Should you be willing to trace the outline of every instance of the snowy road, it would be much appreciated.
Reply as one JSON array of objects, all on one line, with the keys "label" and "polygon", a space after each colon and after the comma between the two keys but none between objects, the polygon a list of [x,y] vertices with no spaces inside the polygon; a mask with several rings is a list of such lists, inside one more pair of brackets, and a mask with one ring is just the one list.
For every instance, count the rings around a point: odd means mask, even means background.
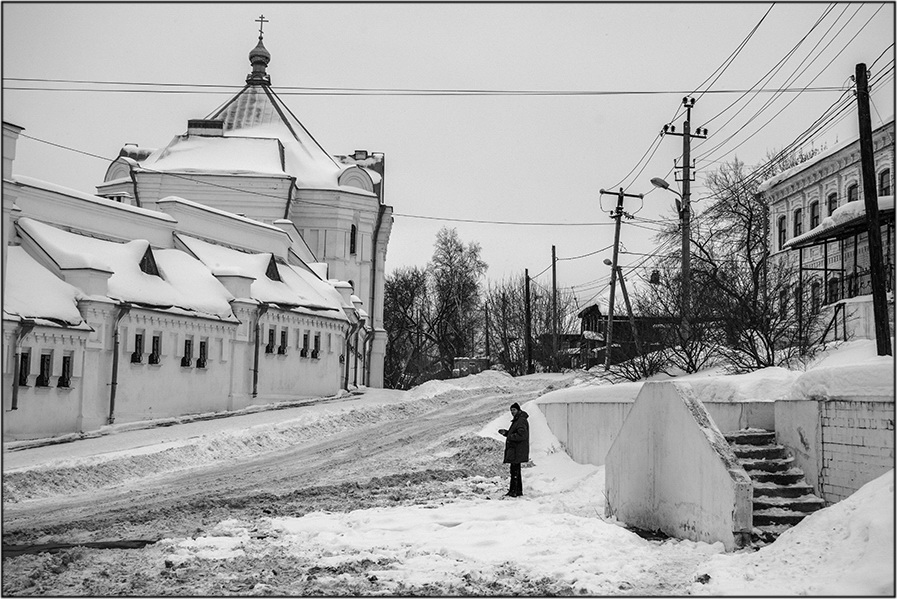
[{"label": "snowy road", "polygon": [[[147,443],[147,431],[9,453],[4,463],[4,544],[77,543],[142,539],[155,541],[141,548],[110,549],[82,546],[3,559],[3,595],[81,595],[206,596],[255,594],[289,596],[350,595],[454,595],[471,596],[629,595],[892,594],[894,582],[882,565],[893,563],[893,472],[853,497],[811,516],[773,544],[756,552],[722,554],[722,545],[675,540],[647,540],[604,518],[604,468],[571,462],[530,400],[575,381],[558,375],[512,378],[494,372],[450,382],[432,382],[405,393],[377,391],[315,405],[157,429],[159,443]],[[514,400],[530,412],[532,466],[523,469],[525,497],[501,500],[508,482],[501,438],[494,431],[510,422],[508,407]]]}]

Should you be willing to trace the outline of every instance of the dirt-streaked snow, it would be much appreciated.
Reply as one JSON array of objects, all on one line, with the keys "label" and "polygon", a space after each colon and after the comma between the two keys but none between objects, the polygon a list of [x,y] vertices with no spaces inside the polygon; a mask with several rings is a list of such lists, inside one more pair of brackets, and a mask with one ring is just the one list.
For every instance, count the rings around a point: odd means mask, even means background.
[{"label": "dirt-streaked snow", "polygon": [[[646,540],[604,516],[604,468],[573,463],[551,431],[534,400],[521,404],[531,417],[531,465],[523,470],[524,497],[503,499],[507,477],[474,475],[442,481],[409,477],[404,488],[392,487],[396,503],[375,502],[364,485],[352,487],[355,504],[337,511],[324,503],[302,515],[242,516],[218,519],[193,536],[168,536],[142,549],[107,551],[78,549],[6,560],[4,591],[20,594],[63,594],[68,590],[117,594],[434,595],[802,595],[894,595],[894,470],[888,472],[843,501],[812,514],[769,546],[726,554],[721,545],[678,540]],[[7,453],[3,487],[22,502],[39,501],[41,480],[62,468],[75,480],[81,473],[102,473],[104,463],[137,468],[145,455],[163,449],[188,461],[239,459],[256,450],[260,454],[300,439],[414,414],[425,418],[427,406],[462,406],[483,399],[485,389],[508,394],[490,401],[509,404],[523,390],[559,388],[550,395],[582,394],[589,384],[573,375],[535,375],[515,379],[503,373],[489,372],[457,380],[432,382],[406,392],[367,390],[364,395],[301,408],[245,414],[239,427],[233,417],[155,429],[158,439],[127,442],[128,435],[147,431],[114,431],[94,439]],[[735,401],[769,385],[756,374],[726,381],[701,381],[706,393],[713,389]],[[849,359],[823,358],[816,368],[839,368],[871,360],[869,343],[857,342],[841,347]],[[481,443],[503,444],[497,428],[506,428],[511,415],[502,407],[477,428]],[[460,459],[459,446],[443,448],[426,446],[434,461],[448,455]],[[773,379],[785,387],[802,374],[776,372]],[[91,450],[78,456],[71,448],[93,442]]]}]

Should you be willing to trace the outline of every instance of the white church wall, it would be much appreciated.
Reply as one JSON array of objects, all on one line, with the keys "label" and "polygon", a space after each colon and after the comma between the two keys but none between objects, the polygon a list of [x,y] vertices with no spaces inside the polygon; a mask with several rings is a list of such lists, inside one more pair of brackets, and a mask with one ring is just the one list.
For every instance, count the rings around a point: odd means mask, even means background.
[{"label": "white church wall", "polygon": [[[340,389],[339,356],[335,349],[333,339],[344,334],[346,322],[317,316],[301,315],[291,311],[271,310],[262,318],[262,339],[260,346],[258,393],[255,404],[300,397],[334,396]],[[282,345],[286,334],[286,345]]]},{"label": "white church wall", "polygon": [[[227,352],[222,352],[221,347],[229,346],[237,328],[236,324],[186,316],[177,316],[149,310],[132,309],[120,324],[120,338],[118,383],[115,410],[115,422],[127,422],[183,415],[227,410],[230,387],[230,360]],[[158,353],[154,353],[154,337],[158,339]],[[142,339],[142,349],[137,346],[138,334]]]},{"label": "white church wall", "polygon": [[[20,323],[12,321],[4,321],[3,326],[3,439],[15,439],[48,437],[79,430],[84,396],[83,372],[88,331],[38,325],[20,341],[20,356],[27,356],[22,362],[27,363],[26,385],[21,385],[14,379],[16,362],[15,333]],[[65,364],[68,368],[69,379],[63,378]],[[14,395],[13,388],[14,383],[17,387]]]}]

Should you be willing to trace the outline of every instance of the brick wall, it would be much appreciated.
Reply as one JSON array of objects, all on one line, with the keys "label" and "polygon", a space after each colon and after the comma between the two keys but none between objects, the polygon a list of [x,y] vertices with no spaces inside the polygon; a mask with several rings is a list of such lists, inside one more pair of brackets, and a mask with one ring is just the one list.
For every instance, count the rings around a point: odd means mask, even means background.
[{"label": "brick wall", "polygon": [[867,401],[826,401],[821,403],[823,461],[820,476],[820,489],[826,501],[833,502],[846,498],[866,483],[878,477],[894,467],[895,425],[895,402]]}]

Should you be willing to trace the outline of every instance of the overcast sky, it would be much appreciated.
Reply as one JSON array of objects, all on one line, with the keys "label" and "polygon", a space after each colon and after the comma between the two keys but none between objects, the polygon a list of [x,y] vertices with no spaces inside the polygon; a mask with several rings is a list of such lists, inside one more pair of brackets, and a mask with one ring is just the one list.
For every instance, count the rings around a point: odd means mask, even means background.
[{"label": "overcast sky", "polygon": [[[673,194],[651,187],[652,176],[673,182],[672,163],[682,155],[682,137],[657,137],[664,124],[682,125],[682,97],[696,97],[691,126],[708,127],[709,139],[693,142],[697,171],[692,197],[700,211],[704,174],[735,157],[754,165],[770,152],[788,146],[844,97],[857,63],[872,67],[873,125],[894,115],[894,3],[825,3],[417,4],[216,4],[165,3],[21,4],[3,3],[3,119],[25,128],[24,134],[104,158],[99,159],[22,137],[14,171],[92,193],[124,142],[156,149],[185,131],[187,119],[205,117],[239,90],[250,70],[247,54],[257,43],[259,14],[265,17],[264,43],[272,56],[268,69],[275,90],[331,155],[365,149],[386,154],[385,194],[396,213],[386,270],[427,263],[439,227],[455,227],[464,241],[481,243],[491,281],[530,273],[543,288],[550,289],[551,245],[557,246],[559,287],[573,287],[580,306],[592,302],[607,286],[609,249],[584,258],[572,259],[613,245],[612,197],[599,195],[602,188],[649,196],[626,200],[625,209],[637,215],[623,224],[621,265],[641,265],[627,277],[645,275],[644,254],[655,250],[654,221],[673,218]],[[811,139],[817,148],[857,136],[855,102]],[[373,88],[412,90],[491,90],[497,95],[344,93]],[[809,89],[801,93],[742,93],[755,87]],[[22,82],[19,78],[104,82],[89,84]],[[73,88],[91,91],[20,91],[20,87]],[[324,88],[324,95],[294,88]],[[540,226],[496,223],[549,223]]]}]

